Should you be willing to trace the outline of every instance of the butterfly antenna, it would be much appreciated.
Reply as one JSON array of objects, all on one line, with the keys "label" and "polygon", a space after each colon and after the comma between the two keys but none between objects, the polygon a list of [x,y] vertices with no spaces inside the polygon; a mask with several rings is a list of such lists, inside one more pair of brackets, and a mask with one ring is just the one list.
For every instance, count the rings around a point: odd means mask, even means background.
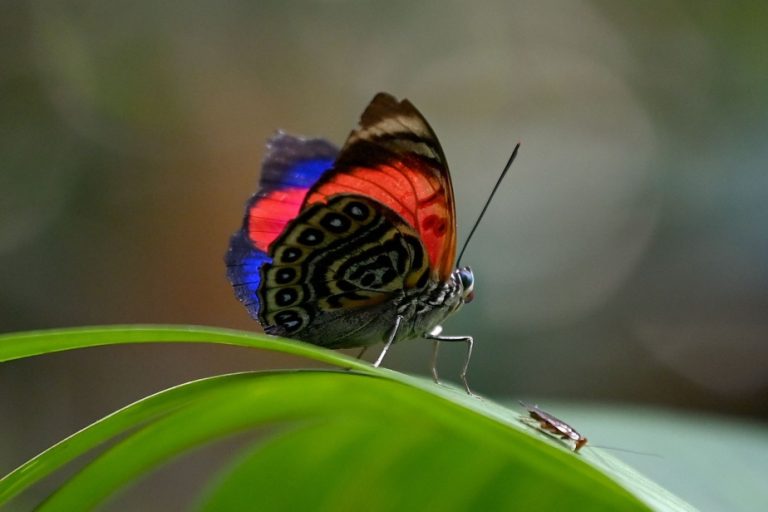
[{"label": "butterfly antenna", "polygon": [[517,143],[508,161],[490,194],[486,202],[472,228],[462,248],[457,261],[457,267],[459,267],[461,260],[470,240],[475,232],[478,226],[490,204],[498,188],[511,166],[517,155],[520,143]]}]

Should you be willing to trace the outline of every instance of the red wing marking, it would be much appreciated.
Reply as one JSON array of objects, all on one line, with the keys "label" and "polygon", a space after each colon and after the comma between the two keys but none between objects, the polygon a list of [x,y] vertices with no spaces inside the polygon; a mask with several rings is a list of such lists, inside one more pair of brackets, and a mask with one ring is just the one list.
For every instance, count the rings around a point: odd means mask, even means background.
[{"label": "red wing marking", "polygon": [[268,247],[283,231],[287,223],[298,215],[303,200],[307,192],[308,188],[284,188],[286,189],[275,190],[256,198],[249,207],[246,220],[248,236],[257,249],[268,253]]}]

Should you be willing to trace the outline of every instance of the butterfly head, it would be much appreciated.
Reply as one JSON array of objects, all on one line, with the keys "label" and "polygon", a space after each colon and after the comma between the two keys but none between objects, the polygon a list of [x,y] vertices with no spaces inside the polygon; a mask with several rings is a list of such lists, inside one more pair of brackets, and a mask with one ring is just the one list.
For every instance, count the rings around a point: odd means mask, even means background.
[{"label": "butterfly head", "polygon": [[458,282],[460,282],[462,286],[461,296],[464,303],[470,303],[474,298],[474,274],[469,266],[459,268],[454,271]]}]

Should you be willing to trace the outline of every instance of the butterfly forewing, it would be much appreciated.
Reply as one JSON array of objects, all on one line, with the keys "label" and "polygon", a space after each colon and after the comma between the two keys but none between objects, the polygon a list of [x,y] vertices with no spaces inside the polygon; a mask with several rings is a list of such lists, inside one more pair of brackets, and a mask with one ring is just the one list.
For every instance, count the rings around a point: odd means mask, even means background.
[{"label": "butterfly forewing", "polygon": [[354,193],[366,196],[391,209],[417,232],[427,252],[431,268],[431,278],[435,281],[446,281],[453,270],[456,248],[456,234],[455,211],[452,186],[442,149],[432,129],[415,107],[408,100],[399,101],[387,94],[379,93],[362,115],[359,128],[352,131],[335,164],[310,190],[305,199],[305,206],[324,201],[338,193]]}]

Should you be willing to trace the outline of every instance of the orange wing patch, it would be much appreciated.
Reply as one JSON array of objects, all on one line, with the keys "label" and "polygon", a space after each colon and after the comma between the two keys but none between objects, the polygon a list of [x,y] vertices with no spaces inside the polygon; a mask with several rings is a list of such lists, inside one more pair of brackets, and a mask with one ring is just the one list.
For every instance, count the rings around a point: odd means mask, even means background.
[{"label": "orange wing patch", "polygon": [[448,279],[453,269],[456,252],[456,233],[455,210],[452,187],[443,151],[433,131],[421,114],[406,100],[399,102],[389,94],[378,94],[362,115],[359,128],[351,133],[332,170],[326,173],[307,195],[302,209],[317,202],[327,202],[333,195],[355,193],[369,197],[388,207],[399,215],[417,231],[428,253],[432,279],[443,281]]}]

